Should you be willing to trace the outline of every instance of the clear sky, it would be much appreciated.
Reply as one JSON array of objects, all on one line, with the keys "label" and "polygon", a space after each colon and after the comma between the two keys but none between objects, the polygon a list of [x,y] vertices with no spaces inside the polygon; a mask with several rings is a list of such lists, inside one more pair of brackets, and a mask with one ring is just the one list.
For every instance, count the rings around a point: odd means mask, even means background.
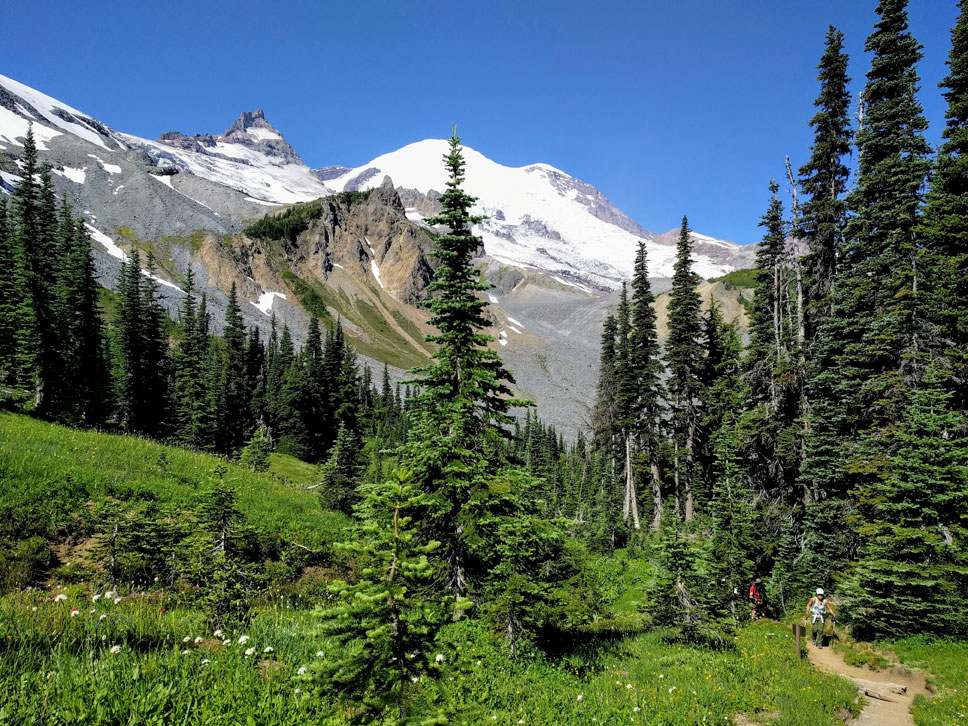
[{"label": "clear sky", "polygon": [[[828,23],[845,31],[854,90],[861,88],[869,61],[862,47],[876,19],[874,0],[664,0],[612,1],[482,0],[449,3],[438,0],[222,1],[0,0],[0,16],[6,29],[0,47],[0,72],[83,110],[119,130],[151,138],[171,128],[187,133],[224,131],[242,111],[261,107],[310,166],[363,164],[374,157],[423,138],[446,136],[456,122],[466,143],[506,166],[546,162],[599,187],[617,206],[657,233],[676,226],[685,212],[695,230],[744,243],[760,238],[757,222],[766,207],[770,177],[781,178],[787,153],[796,167],[805,160],[811,137],[808,123],[817,91],[816,69]],[[939,142],[945,108],[936,84],[945,74],[956,0],[912,0],[911,31],[925,47],[920,97],[931,125],[929,140]]]}]

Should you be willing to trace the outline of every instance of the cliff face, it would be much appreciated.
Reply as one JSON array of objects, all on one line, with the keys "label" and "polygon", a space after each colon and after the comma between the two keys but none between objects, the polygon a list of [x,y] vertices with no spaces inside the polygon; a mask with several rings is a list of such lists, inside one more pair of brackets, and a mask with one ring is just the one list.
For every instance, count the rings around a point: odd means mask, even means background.
[{"label": "cliff face", "polygon": [[378,288],[398,302],[411,305],[427,297],[426,288],[434,272],[430,256],[433,243],[428,233],[407,219],[399,195],[388,182],[369,193],[360,201],[354,196],[337,195],[323,200],[323,211],[288,249],[290,266],[298,275],[325,282],[342,272],[363,284]]},{"label": "cliff face", "polygon": [[[233,282],[267,316],[275,314],[288,322],[296,310],[332,320],[339,319],[361,354],[405,368],[424,362],[431,351],[423,340],[428,315],[414,304],[427,297],[426,289],[433,276],[432,250],[433,242],[427,231],[407,219],[398,194],[389,183],[368,192],[339,194],[296,206],[247,229],[221,248],[216,243],[203,245],[194,259],[201,263],[210,280],[222,290]],[[305,326],[299,322],[295,326],[297,332]]]}]

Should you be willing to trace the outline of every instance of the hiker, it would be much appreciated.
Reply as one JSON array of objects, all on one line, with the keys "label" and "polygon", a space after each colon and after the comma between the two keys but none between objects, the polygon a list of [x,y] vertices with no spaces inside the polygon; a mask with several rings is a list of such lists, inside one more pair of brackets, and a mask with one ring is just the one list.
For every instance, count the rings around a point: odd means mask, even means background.
[{"label": "hiker", "polygon": [[823,588],[817,588],[815,596],[808,601],[806,611],[806,617],[810,620],[812,627],[812,635],[815,645],[819,648],[823,648],[824,638],[824,626],[825,622],[828,618],[835,618],[836,615],[826,598]]},{"label": "hiker", "polygon": [[749,588],[749,597],[751,608],[751,619],[755,620],[758,615],[762,616],[762,610],[763,596],[761,588],[762,578],[756,578]]}]

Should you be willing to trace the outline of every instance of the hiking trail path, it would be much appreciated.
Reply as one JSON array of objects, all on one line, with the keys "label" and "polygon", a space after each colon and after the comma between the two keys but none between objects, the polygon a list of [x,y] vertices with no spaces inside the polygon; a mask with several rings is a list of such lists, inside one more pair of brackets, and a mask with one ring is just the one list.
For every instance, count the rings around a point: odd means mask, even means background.
[{"label": "hiking trail path", "polygon": [[878,671],[847,665],[842,656],[829,646],[819,649],[808,640],[806,646],[808,658],[813,665],[820,670],[849,678],[856,684],[859,694],[865,697],[867,704],[858,717],[847,722],[848,726],[916,726],[910,709],[917,694],[928,694],[923,673],[917,671],[909,672],[899,665]]}]

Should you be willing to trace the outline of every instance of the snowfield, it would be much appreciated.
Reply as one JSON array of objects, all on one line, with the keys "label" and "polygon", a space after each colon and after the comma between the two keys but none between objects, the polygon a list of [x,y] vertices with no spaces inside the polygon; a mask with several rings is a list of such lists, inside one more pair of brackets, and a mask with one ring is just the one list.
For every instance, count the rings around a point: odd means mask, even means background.
[{"label": "snowfield", "polygon": [[[483,239],[486,252],[497,260],[511,265],[530,267],[577,276],[603,287],[613,289],[630,277],[638,243],[642,239],[648,246],[650,274],[657,276],[672,276],[675,247],[651,242],[651,237],[638,236],[591,213],[592,206],[601,206],[604,198],[592,188],[555,167],[542,163],[510,168],[497,163],[470,147],[463,146],[466,165],[465,191],[479,199],[473,211],[490,217],[476,227],[475,232]],[[375,188],[389,175],[396,187],[415,189],[426,195],[431,190],[444,191],[447,176],[441,159],[448,150],[448,141],[428,138],[379,157],[326,182],[328,186],[338,191]],[[705,277],[726,274],[732,267],[697,255],[695,271]],[[739,248],[736,244],[702,236],[704,240],[728,248]],[[587,287],[557,276],[559,282],[587,292]],[[407,217],[415,222],[424,217],[413,208],[406,210]]]}]

